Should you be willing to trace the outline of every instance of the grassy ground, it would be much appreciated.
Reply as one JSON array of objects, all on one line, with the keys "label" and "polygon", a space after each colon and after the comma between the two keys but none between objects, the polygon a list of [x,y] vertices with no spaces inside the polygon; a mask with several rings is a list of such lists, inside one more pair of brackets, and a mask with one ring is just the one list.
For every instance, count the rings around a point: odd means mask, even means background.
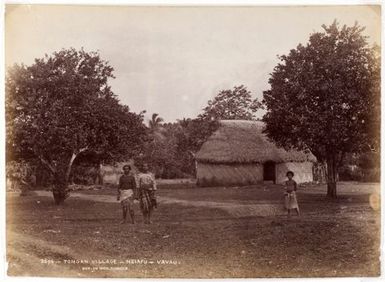
[{"label": "grassy ground", "polygon": [[137,203],[136,208],[137,225],[119,224],[121,213],[119,204],[115,200],[115,190],[110,188],[73,193],[63,206],[55,206],[51,198],[38,193],[23,198],[14,193],[7,194],[7,253],[9,265],[8,275],[46,276],[121,277],[279,277],[360,276],[379,276],[380,216],[374,196],[380,185],[370,184],[344,183],[339,186],[340,198],[332,202],[324,197],[326,187],[310,185],[300,187],[298,198],[302,213],[301,217],[287,218],[281,207],[282,191],[278,185],[262,185],[239,188],[206,188],[186,189],[161,187],[158,192],[160,203],[159,208],[155,211],[152,225],[143,225]]}]

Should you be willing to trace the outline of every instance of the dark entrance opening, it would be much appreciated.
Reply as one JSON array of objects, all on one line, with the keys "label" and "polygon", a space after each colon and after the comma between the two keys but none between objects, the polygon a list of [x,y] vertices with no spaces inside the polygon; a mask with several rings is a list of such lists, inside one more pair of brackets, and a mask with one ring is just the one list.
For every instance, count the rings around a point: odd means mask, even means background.
[{"label": "dark entrance opening", "polygon": [[273,181],[274,184],[276,180],[276,170],[275,163],[271,161],[269,161],[264,163],[264,181]]}]

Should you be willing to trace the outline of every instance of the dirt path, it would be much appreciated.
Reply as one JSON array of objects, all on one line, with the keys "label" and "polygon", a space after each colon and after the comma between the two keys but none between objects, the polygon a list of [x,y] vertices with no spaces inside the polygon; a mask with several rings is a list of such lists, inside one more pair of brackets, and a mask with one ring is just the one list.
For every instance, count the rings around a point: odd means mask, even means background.
[{"label": "dirt path", "polygon": [[[81,270],[83,265],[89,266],[90,258],[97,260],[104,260],[103,255],[83,249],[79,252],[69,247],[55,244],[51,242],[45,241],[23,233],[12,231],[7,231],[8,243],[7,261],[9,262],[7,273],[12,276],[19,276],[21,272],[25,276],[29,276],[34,277],[39,276],[44,272],[44,276],[61,277],[76,277],[83,278],[92,277],[92,275],[107,276],[112,278],[117,277],[116,273],[108,271],[100,271],[97,273]],[[87,259],[88,263],[85,262]]]},{"label": "dirt path", "polygon": [[[19,233],[20,232],[7,231],[8,243],[9,243],[7,257],[10,262],[8,270],[8,274],[13,275],[22,272],[26,276],[35,276],[40,274],[38,273],[44,273],[55,276],[61,273],[65,274],[66,276],[77,277],[85,276],[81,272],[73,270],[70,265],[50,263],[41,258],[44,257],[52,258],[54,256],[59,256],[69,260],[80,257],[80,256],[68,247],[53,244],[33,237],[28,235]],[[24,269],[19,269],[21,265]]]},{"label": "dirt path", "polygon": [[[225,211],[234,218],[253,216],[259,216],[263,217],[268,216],[286,216],[286,212],[281,204],[273,203],[244,204],[224,202],[204,201],[192,201],[163,196],[159,196],[158,200],[160,204],[176,204],[184,206],[190,206],[204,208],[220,209]],[[115,196],[107,195],[100,195],[84,194],[75,192],[71,192],[71,197],[84,200],[107,203],[117,203]],[[365,218],[359,217],[346,207],[348,206],[341,206],[340,213],[335,215],[335,217],[344,217],[349,218],[353,217],[357,220],[366,220]],[[315,211],[309,214],[306,214],[306,217],[310,217],[313,219],[316,217],[322,220],[326,217],[321,213]],[[52,197],[52,193],[48,191],[34,191],[39,196]],[[359,206],[361,204],[350,204],[350,206]],[[329,214],[327,218],[331,218]]]},{"label": "dirt path", "polygon": [[[244,204],[224,202],[204,201],[189,201],[170,197],[160,196],[158,199],[160,204],[176,204],[184,206],[190,206],[204,208],[220,209],[228,213],[232,217],[236,218],[245,217],[269,217],[286,216],[286,212],[281,204],[273,203]],[[329,215],[325,216],[323,213],[316,210],[314,212],[303,214],[301,221],[312,220],[330,221],[333,218],[339,218],[343,217],[350,220],[355,219],[351,222],[355,223],[367,220],[365,212],[359,214],[351,211],[357,211],[362,204],[349,204],[350,208],[345,205],[341,205],[339,212],[333,215]],[[70,197],[91,201],[107,203],[117,203],[115,196],[107,195],[99,195],[85,194],[74,192],[72,192]],[[50,191],[35,191],[38,196],[53,197]]]},{"label": "dirt path", "polygon": [[[224,202],[202,201],[191,201],[162,196],[158,198],[160,204],[177,204],[185,206],[189,206],[206,208],[221,209],[229,213],[232,217],[257,216],[267,216],[284,215],[285,212],[280,204],[268,204],[264,203],[258,204],[239,204]],[[116,197],[109,195],[96,195],[84,194],[72,192],[70,197],[86,200],[98,202],[111,203],[116,203]],[[38,196],[43,196],[52,197],[52,193],[48,191],[35,191]]]},{"label": "dirt path", "polygon": [[[163,196],[159,196],[158,200],[160,204],[176,204],[184,206],[190,206],[204,208],[220,209],[228,213],[232,217],[236,218],[243,217],[247,217],[286,216],[286,212],[281,204],[273,203],[244,204],[224,202],[204,201],[192,201]],[[363,221],[367,220],[365,213],[358,215],[353,211],[360,207],[360,204],[349,204],[350,208],[345,205],[341,206],[339,213],[332,216],[329,215],[326,217],[321,213],[315,210],[314,212],[308,213],[302,216],[302,220],[313,220],[317,218],[319,220],[329,220],[333,217],[338,218],[344,217],[351,220],[354,219],[353,222]],[[91,201],[107,203],[117,203],[115,196],[109,195],[99,195],[85,194],[74,192],[72,192],[70,197]],[[39,191],[33,191],[39,196],[52,197],[52,193],[49,191],[37,190]]]}]

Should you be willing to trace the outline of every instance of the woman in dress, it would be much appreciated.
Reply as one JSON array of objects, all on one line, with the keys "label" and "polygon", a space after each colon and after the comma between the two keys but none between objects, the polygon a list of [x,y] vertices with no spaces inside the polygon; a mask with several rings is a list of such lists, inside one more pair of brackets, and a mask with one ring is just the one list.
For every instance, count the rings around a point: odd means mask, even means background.
[{"label": "woman in dress", "polygon": [[134,203],[136,188],[135,176],[130,173],[131,169],[130,165],[124,165],[123,170],[124,174],[120,177],[119,181],[118,190],[117,200],[121,202],[123,218],[120,224],[124,224],[126,222],[127,212],[129,212],[132,225],[135,223],[134,216],[134,211],[133,207]]},{"label": "woman in dress", "polygon": [[141,172],[138,176],[139,199],[140,205],[143,215],[145,224],[151,224],[151,217],[154,207],[157,208],[157,203],[155,193],[157,189],[155,179],[153,175],[149,171],[147,164],[143,164]]},{"label": "woman in dress", "polygon": [[288,212],[288,216],[290,216],[290,212],[292,209],[296,210],[298,216],[300,215],[299,208],[296,195],[297,187],[297,183],[293,180],[294,174],[292,171],[288,171],[286,175],[288,179],[285,183],[285,208],[286,208]]}]

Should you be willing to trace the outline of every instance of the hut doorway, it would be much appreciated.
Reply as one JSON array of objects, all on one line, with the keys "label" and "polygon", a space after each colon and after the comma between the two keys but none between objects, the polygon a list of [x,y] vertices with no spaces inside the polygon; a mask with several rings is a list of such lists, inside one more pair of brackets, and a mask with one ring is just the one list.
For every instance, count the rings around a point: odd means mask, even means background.
[{"label": "hut doorway", "polygon": [[264,163],[264,168],[263,166],[264,172],[264,181],[273,181],[274,184],[276,181],[276,167],[275,163],[271,161],[268,161]]}]

